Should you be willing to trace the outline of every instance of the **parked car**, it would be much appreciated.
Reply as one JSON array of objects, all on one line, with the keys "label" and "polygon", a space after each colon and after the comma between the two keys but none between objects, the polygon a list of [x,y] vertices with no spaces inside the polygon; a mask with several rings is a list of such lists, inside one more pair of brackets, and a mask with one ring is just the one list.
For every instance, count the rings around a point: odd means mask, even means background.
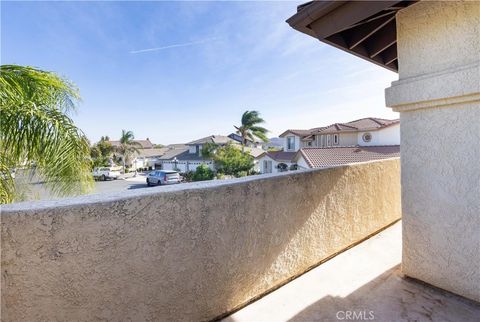
[{"label": "parked car", "polygon": [[93,172],[93,176],[95,180],[100,180],[105,181],[109,179],[116,180],[121,175],[120,170],[112,167],[103,167],[99,168],[95,168]]},{"label": "parked car", "polygon": [[171,170],[158,170],[150,172],[147,176],[146,181],[148,186],[155,185],[177,184],[181,182],[181,178],[179,172]]}]

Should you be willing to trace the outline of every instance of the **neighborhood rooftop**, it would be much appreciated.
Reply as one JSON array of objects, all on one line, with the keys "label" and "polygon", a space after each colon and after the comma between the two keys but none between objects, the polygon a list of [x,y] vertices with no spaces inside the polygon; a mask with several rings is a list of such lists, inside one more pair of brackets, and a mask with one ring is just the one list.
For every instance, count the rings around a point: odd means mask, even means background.
[{"label": "neighborhood rooftop", "polygon": [[[138,144],[141,149],[152,149],[153,147],[153,145],[151,141],[148,138],[144,140],[132,140],[137,144]],[[111,141],[106,141],[109,142],[113,147],[117,147],[121,144],[119,140],[109,140]]]},{"label": "neighborhood rooftop", "polygon": [[318,133],[333,133],[353,131],[369,131],[376,130],[400,123],[399,119],[393,119],[393,120],[371,117],[367,117],[369,118],[364,118],[345,123],[336,123],[326,126],[322,127],[318,127],[306,130],[290,129],[282,133],[279,137],[282,137],[290,133],[301,136],[306,138],[310,135]]},{"label": "neighborhood rooftop", "polygon": [[212,135],[196,140],[187,143],[187,145],[193,145],[209,143],[220,144],[225,144],[231,142],[236,142],[236,141],[227,136],[219,135]]},{"label": "neighborhood rooftop", "polygon": [[266,155],[273,159],[277,161],[282,161],[291,162],[296,154],[296,152],[275,151],[274,151],[269,151],[271,152],[266,152]]},{"label": "neighborhood rooftop", "polygon": [[139,157],[152,157],[164,155],[166,152],[170,150],[170,148],[168,147],[161,147],[163,148],[139,149],[138,154]]},{"label": "neighborhood rooftop", "polygon": [[303,148],[298,151],[304,158],[311,168],[323,168],[331,166],[332,164],[339,165],[376,160],[400,157],[400,145],[395,145],[393,146],[372,146],[368,147],[364,146],[360,147],[337,147],[315,148]]}]

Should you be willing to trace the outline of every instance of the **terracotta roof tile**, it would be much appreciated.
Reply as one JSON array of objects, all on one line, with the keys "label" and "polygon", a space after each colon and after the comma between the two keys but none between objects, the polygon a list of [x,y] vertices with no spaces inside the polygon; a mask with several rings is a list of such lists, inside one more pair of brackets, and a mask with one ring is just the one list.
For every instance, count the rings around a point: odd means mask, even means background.
[{"label": "terracotta roof tile", "polygon": [[322,132],[323,133],[351,132],[366,131],[375,130],[399,123],[401,121],[398,119],[391,120],[379,118],[369,117],[356,120],[346,123],[335,123],[327,126],[314,128],[310,129],[290,129],[286,131],[279,135],[279,137],[287,136],[288,132],[301,137],[305,137]]},{"label": "terracotta roof tile", "polygon": [[336,123],[324,128],[317,131],[314,133],[326,133],[345,132],[349,132],[368,131],[381,129],[400,122],[399,119],[390,120],[386,119],[376,118],[370,117],[366,118],[360,119],[346,123]]},{"label": "terracotta roof tile", "polygon": [[375,160],[397,157],[400,156],[400,145],[394,145],[394,146],[346,147],[313,148],[301,148],[298,153],[303,156],[306,162],[313,168],[323,168],[338,165]]}]

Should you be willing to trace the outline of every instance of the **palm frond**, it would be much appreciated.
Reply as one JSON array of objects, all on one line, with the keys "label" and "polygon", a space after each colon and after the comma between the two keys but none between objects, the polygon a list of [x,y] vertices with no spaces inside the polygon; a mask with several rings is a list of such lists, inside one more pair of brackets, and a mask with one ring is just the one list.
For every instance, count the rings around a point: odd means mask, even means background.
[{"label": "palm frond", "polygon": [[240,127],[234,126],[237,130],[237,133],[242,136],[244,145],[248,139],[254,141],[254,136],[260,139],[265,142],[268,142],[268,139],[266,135],[269,131],[267,129],[257,125],[260,124],[265,123],[264,119],[260,117],[260,113],[257,111],[250,111],[246,110],[242,115],[241,122],[242,125]]},{"label": "palm frond", "polygon": [[260,117],[260,113],[257,111],[247,111],[242,115],[242,119],[241,121],[243,126],[248,127],[250,127],[258,124],[266,122]]},{"label": "palm frond", "polygon": [[[88,141],[83,132],[75,126],[73,121],[67,114],[75,109],[75,104],[79,99],[78,90],[70,83],[51,73],[42,71],[29,67],[10,65],[2,65],[0,69],[0,131],[0,145],[10,168],[33,162],[36,166],[36,172],[54,194],[59,195],[79,194],[90,190],[93,186],[90,170],[89,147]],[[11,192],[6,191],[1,187],[1,193],[9,194],[10,201],[15,199]]]}]

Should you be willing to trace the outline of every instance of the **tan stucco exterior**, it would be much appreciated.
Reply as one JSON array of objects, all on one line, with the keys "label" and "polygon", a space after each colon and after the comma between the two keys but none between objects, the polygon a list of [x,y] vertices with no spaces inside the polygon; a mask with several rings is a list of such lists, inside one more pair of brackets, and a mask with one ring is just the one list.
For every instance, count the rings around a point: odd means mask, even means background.
[{"label": "tan stucco exterior", "polygon": [[474,300],[480,301],[480,112],[480,2],[436,2],[422,1],[403,10],[397,16],[397,28],[399,63],[399,80],[386,90],[386,104],[400,112],[401,124],[402,202],[403,216],[403,255],[402,270],[407,275]]},{"label": "tan stucco exterior", "polygon": [[398,158],[329,169],[250,177],[240,179],[152,188],[107,195],[96,195],[64,200],[3,206],[1,217],[2,321],[196,321],[209,320],[234,309],[284,282],[400,218],[400,166]]}]

